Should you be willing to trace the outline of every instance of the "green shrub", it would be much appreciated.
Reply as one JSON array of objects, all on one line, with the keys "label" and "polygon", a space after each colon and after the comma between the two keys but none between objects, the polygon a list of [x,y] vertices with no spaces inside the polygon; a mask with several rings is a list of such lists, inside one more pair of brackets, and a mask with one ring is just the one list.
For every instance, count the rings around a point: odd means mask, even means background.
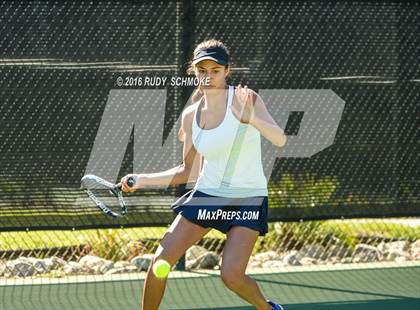
[{"label": "green shrub", "polygon": [[82,236],[81,243],[85,245],[85,249],[84,254],[96,255],[97,256],[114,261],[124,260],[128,260],[141,253],[147,252],[147,250],[142,243],[131,240],[129,235],[123,231],[115,229],[107,229],[109,230],[96,231],[96,233],[92,235]]},{"label": "green shrub", "polygon": [[332,226],[328,224],[328,221],[309,221],[307,222],[302,222],[282,223],[284,222],[269,223],[269,231],[264,238],[260,238],[258,239],[254,248],[254,254],[267,251],[273,251],[282,252],[292,250],[298,250],[307,244],[318,244],[327,248],[333,245],[338,245],[353,249],[358,242],[358,239],[347,231],[340,230],[340,225]]},{"label": "green shrub", "polygon": [[[303,245],[316,243],[327,246],[333,243],[350,246],[355,244],[355,239],[346,234],[341,232],[333,231],[324,225],[324,221],[310,221],[306,222],[294,222],[290,223],[280,222],[269,224],[269,232],[265,237],[258,240],[254,248],[254,252],[267,251],[271,250],[280,251],[285,251],[293,249],[300,249]],[[269,185],[270,208],[286,207],[295,208],[321,207],[332,203],[332,197],[339,185],[339,183],[335,177],[327,177],[317,178],[308,172],[301,175],[284,174],[279,183],[273,183]]]}]

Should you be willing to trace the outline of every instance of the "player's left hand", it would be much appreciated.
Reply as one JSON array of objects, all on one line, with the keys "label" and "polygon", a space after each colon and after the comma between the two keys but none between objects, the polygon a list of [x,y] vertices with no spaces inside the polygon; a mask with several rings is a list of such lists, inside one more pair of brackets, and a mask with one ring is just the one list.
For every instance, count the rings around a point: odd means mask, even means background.
[{"label": "player's left hand", "polygon": [[234,101],[232,105],[232,112],[240,122],[247,124],[252,124],[255,116],[255,103],[257,98],[257,94],[246,86],[242,87],[240,83],[235,90],[235,94]]}]

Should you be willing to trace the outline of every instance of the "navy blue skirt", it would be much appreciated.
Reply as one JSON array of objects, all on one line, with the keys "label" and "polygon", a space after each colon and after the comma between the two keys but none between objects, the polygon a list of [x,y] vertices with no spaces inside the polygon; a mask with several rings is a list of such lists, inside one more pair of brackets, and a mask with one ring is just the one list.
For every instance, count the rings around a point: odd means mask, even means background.
[{"label": "navy blue skirt", "polygon": [[190,221],[204,228],[214,228],[226,234],[232,226],[243,226],[258,231],[260,236],[264,236],[268,231],[267,219],[268,209],[268,196],[260,196],[241,198],[228,198],[209,195],[203,192],[196,190],[191,190],[175,201],[171,206],[175,213],[181,215]]}]

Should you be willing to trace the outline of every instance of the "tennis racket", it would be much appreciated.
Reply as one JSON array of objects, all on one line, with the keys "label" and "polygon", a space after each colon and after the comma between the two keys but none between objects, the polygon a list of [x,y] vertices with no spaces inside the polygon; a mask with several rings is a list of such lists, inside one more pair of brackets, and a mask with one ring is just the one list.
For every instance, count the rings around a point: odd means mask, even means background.
[{"label": "tennis racket", "polygon": [[[122,184],[121,183],[115,184],[105,180],[95,175],[88,174],[82,177],[81,181],[81,185],[83,189],[84,189],[88,196],[103,213],[112,217],[121,217],[127,213],[127,207],[124,201],[121,188]],[[135,180],[133,177],[129,177],[127,181],[127,186],[131,187],[135,184]]]}]

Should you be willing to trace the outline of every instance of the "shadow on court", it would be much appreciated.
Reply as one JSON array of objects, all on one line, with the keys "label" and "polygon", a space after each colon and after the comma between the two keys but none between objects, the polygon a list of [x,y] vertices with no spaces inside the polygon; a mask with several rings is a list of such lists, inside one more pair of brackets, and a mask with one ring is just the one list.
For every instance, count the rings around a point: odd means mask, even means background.
[{"label": "shadow on court", "polygon": [[355,310],[353,309],[362,310],[392,310],[396,309],[401,310],[409,310],[420,309],[420,299],[395,299],[391,300],[381,300],[357,302],[326,303],[306,304],[301,304],[291,305],[285,306],[285,310],[304,310],[308,309],[315,310],[333,310]]},{"label": "shadow on court", "polygon": [[408,297],[401,295],[391,294],[389,293],[385,294],[378,292],[372,292],[354,289],[343,289],[329,286],[309,285],[298,283],[288,282],[284,282],[272,280],[267,280],[261,279],[254,277],[259,283],[267,283],[285,286],[291,287],[295,287],[305,289],[327,290],[330,292],[336,292],[345,294],[346,293],[362,295],[369,296],[383,297],[388,298],[392,298],[400,300],[404,300]]}]

